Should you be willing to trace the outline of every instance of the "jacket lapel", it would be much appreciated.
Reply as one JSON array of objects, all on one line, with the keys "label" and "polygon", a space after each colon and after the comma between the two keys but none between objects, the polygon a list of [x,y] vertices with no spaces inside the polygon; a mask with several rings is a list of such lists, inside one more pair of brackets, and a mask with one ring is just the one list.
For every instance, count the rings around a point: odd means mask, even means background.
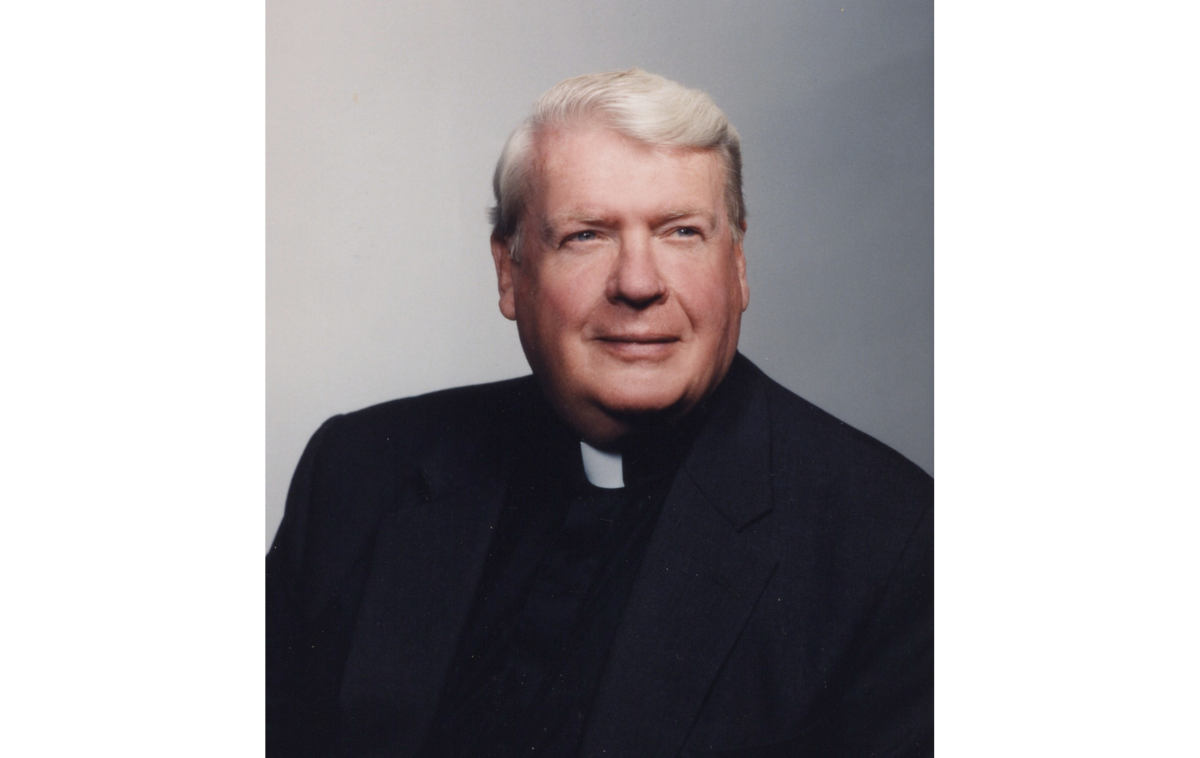
[{"label": "jacket lapel", "polygon": [[478,460],[467,466],[439,456],[421,463],[414,497],[385,514],[376,538],[373,561],[346,666],[341,695],[353,744],[343,747],[354,754],[384,750],[402,756],[415,751],[432,717],[474,594],[504,498],[508,467],[502,455],[480,466]]},{"label": "jacket lapel", "polygon": [[683,743],[718,672],[778,562],[772,549],[757,538],[757,530],[742,531],[743,527],[767,514],[771,508],[769,419],[765,392],[751,367],[735,364],[705,426],[680,470],[666,500],[608,662],[582,752],[584,756],[616,755],[673,756]]}]

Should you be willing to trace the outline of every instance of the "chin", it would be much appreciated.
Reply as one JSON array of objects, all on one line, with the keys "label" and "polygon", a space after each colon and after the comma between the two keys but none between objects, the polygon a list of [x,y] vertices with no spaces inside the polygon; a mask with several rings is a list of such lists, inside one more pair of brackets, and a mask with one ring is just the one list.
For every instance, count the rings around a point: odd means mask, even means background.
[{"label": "chin", "polygon": [[665,387],[660,382],[641,387],[638,383],[631,383],[619,387],[611,384],[599,389],[596,395],[597,405],[613,415],[622,417],[653,416],[678,410],[687,407],[686,394],[682,388]]},{"label": "chin", "polygon": [[590,382],[593,396],[601,407],[615,415],[626,416],[649,415],[686,411],[706,394],[711,377],[699,375],[689,363],[680,361],[684,365],[642,364],[628,365],[602,372]]}]

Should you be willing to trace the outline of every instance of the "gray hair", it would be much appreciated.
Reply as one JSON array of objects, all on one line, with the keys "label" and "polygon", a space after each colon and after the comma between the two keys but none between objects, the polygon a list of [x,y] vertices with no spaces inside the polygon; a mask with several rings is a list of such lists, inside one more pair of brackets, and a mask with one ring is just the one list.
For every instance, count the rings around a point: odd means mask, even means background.
[{"label": "gray hair", "polygon": [[726,172],[725,203],[734,240],[740,240],[746,216],[742,187],[741,144],[736,130],[707,94],[654,74],[636,68],[584,75],[564,80],[541,96],[534,105],[531,116],[514,130],[504,147],[492,178],[496,204],[490,211],[493,239],[507,241],[511,257],[518,260],[521,243],[520,223],[526,207],[534,159],[533,151],[536,135],[547,128],[594,120],[643,145],[658,147],[712,150],[720,156]]}]

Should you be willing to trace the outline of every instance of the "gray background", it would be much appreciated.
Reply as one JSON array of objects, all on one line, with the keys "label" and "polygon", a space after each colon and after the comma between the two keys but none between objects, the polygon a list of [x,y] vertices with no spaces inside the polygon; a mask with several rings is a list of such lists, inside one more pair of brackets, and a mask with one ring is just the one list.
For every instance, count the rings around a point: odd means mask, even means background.
[{"label": "gray background", "polygon": [[485,218],[492,170],[504,140],[540,93],[567,76],[636,65],[709,92],[742,134],[749,222],[746,244],[752,303],[743,320],[741,350],[776,380],[933,471],[933,2],[770,2],[617,0],[490,2],[267,1],[267,269],[266,518],[268,546],[282,514],[289,478],[308,437],[327,416],[401,396],[528,373],[513,324],[499,314]]}]

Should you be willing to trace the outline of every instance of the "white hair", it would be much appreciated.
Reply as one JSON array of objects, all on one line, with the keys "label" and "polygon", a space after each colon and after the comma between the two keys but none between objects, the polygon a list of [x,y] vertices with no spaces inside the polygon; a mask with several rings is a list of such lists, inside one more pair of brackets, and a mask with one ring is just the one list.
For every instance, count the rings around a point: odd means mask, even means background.
[{"label": "white hair", "polygon": [[534,158],[535,137],[543,130],[587,121],[598,122],[643,145],[658,147],[711,150],[719,155],[726,171],[725,204],[734,240],[741,239],[746,213],[743,196],[740,141],[735,129],[707,94],[654,74],[636,68],[584,75],[564,80],[541,96],[534,105],[531,116],[514,130],[504,147],[494,173],[493,186],[496,204],[490,211],[493,239],[507,242],[511,257],[518,260],[521,243],[521,220],[526,208]]}]

